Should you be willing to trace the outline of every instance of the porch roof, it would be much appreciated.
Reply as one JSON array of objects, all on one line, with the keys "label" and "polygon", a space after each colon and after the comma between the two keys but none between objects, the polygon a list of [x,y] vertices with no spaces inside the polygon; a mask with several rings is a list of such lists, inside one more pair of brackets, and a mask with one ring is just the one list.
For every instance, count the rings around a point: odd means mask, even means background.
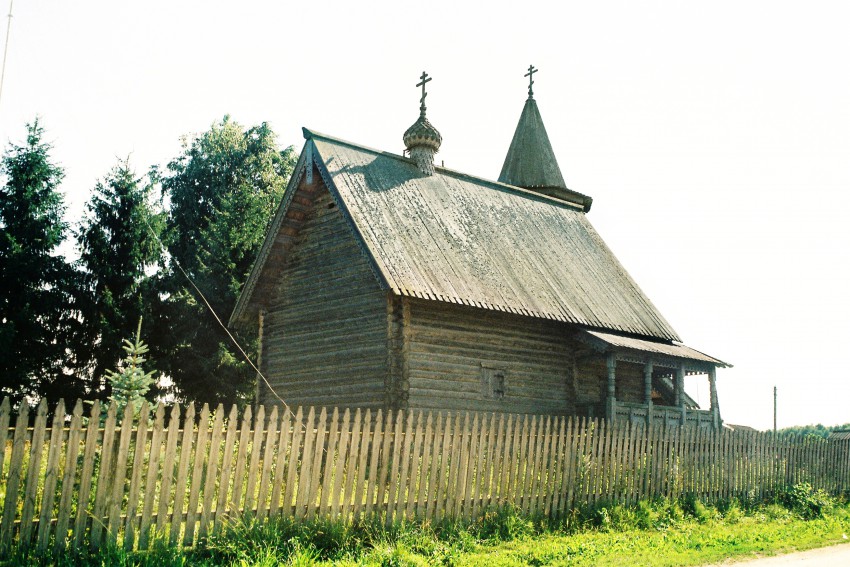
[{"label": "porch roof", "polygon": [[718,367],[731,367],[732,365],[680,343],[669,341],[662,341],[611,333],[594,329],[582,328],[579,333],[579,339],[601,350],[621,350],[636,351],[662,357],[680,359],[705,363]]}]

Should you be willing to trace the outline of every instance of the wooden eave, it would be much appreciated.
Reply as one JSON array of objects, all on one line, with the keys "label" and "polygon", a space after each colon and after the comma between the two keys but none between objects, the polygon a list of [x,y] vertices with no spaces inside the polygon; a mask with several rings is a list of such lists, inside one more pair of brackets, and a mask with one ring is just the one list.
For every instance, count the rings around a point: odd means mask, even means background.
[{"label": "wooden eave", "polygon": [[687,374],[703,374],[711,368],[731,368],[732,365],[681,343],[670,341],[665,341],[650,337],[611,333],[610,331],[577,327],[575,337],[582,342],[590,346],[599,353],[614,354],[617,360],[642,364],[652,361],[655,366],[675,369],[684,364]]}]

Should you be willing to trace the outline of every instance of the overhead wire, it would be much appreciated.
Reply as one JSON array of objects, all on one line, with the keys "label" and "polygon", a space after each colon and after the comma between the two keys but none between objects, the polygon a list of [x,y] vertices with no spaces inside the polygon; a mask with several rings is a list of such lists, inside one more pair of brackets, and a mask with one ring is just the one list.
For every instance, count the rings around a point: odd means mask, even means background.
[{"label": "overhead wire", "polygon": [[[177,259],[172,256],[170,259],[190,284],[195,291],[212,314],[216,321],[221,327],[251,367],[255,370],[257,374],[263,381],[275,398],[280,401],[286,411],[294,418],[296,417],[289,406],[285,401],[274,389],[268,380],[261,371],[254,363],[234,336],[223,322],[203,293],[188,274],[182,267]],[[162,252],[168,252],[164,244],[148,222],[147,218],[142,218],[149,232],[159,245]]]}]

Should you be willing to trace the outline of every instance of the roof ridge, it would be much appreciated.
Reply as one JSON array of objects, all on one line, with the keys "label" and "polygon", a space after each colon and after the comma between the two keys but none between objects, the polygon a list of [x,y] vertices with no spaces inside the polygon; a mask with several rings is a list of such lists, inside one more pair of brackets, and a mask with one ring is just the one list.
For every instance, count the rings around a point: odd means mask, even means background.
[{"label": "roof ridge", "polygon": [[[532,199],[587,212],[591,208],[580,201],[592,199],[588,196],[573,190],[567,189],[581,200],[571,201],[554,197],[529,189],[459,171],[440,165],[435,165],[435,170],[443,174],[458,178],[476,181]],[[387,151],[374,148],[318,132],[302,126],[302,132],[306,141],[318,138],[329,142],[344,145],[356,149],[395,159],[416,165],[415,161],[407,157]]]}]

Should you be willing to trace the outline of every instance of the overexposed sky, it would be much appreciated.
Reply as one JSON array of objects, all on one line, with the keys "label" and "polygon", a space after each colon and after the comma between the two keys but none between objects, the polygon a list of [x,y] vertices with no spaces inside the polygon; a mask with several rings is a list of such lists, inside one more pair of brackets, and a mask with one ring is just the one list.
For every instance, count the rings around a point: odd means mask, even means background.
[{"label": "overexposed sky", "polygon": [[[642,288],[688,344],[736,365],[717,374],[723,419],[764,428],[772,426],[772,388],[779,387],[779,425],[850,423],[850,297],[850,63],[850,4],[843,1],[455,2],[282,2],[17,0],[14,5],[5,82],[0,105],[0,142],[22,142],[25,123],[39,115],[67,176],[63,185],[71,219],[78,219],[97,179],[128,154],[139,173],[178,155],[181,135],[201,131],[227,113],[246,126],[268,120],[284,145],[302,146],[301,126],[383,150],[401,153],[403,131],[418,117],[418,77],[424,69],[430,74],[428,115],[445,140],[437,159],[454,169],[491,179],[497,178],[526,96],[525,68],[536,65],[535,95],[567,185],[595,198],[589,219]],[[688,379],[688,391],[707,406],[708,384]],[[9,1],[0,0],[0,13],[5,14]]]}]

